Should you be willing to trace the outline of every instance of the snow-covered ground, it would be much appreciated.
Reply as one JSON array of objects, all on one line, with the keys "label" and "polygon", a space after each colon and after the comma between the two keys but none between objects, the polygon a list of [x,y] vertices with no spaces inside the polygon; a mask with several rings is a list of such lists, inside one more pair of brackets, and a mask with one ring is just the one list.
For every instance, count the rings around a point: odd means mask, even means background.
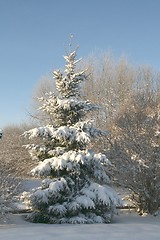
[{"label": "snow-covered ground", "polygon": [[28,240],[32,239],[37,240],[106,240],[104,239],[111,240],[160,240],[160,217],[146,216],[141,217],[134,213],[128,213],[124,212],[115,217],[113,223],[107,224],[72,225],[68,224],[56,225],[40,224],[36,224],[30,223],[25,221],[23,215],[13,215],[10,221],[10,223],[6,224],[0,225],[0,240]]}]

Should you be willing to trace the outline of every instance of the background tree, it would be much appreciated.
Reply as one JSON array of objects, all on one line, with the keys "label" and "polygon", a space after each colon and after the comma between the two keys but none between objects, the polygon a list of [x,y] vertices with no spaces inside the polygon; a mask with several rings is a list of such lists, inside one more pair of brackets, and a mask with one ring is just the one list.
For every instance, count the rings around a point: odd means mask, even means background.
[{"label": "background tree", "polygon": [[19,193],[20,189],[20,185],[21,181],[17,177],[14,166],[10,166],[7,162],[3,161],[5,162],[0,161],[0,222],[6,222],[9,218],[9,216],[12,211],[13,198]]},{"label": "background tree", "polygon": [[115,174],[117,181],[130,190],[129,198],[134,204],[140,214],[146,213],[154,214],[160,206],[160,111],[159,96],[151,93],[147,92],[136,95],[130,100],[116,118],[112,127],[112,132],[110,140],[111,144],[110,153],[110,158],[115,160],[112,162],[115,166]]},{"label": "background tree", "polygon": [[[13,209],[13,204],[16,199],[15,197],[19,194],[22,189],[22,180],[28,176],[29,168],[33,167],[34,164],[29,155],[28,152],[22,145],[27,144],[27,141],[23,138],[19,136],[32,125],[28,124],[21,124],[19,125],[14,125],[6,126],[3,130],[3,136],[0,141],[0,221],[7,221]],[[25,168],[27,164],[28,168]]]},{"label": "background tree", "polygon": [[[0,163],[5,166],[7,165],[10,170],[10,174],[12,170],[14,174],[16,173],[17,177],[21,177],[23,178],[28,177],[29,168],[30,170],[34,165],[34,164],[28,152],[22,145],[26,145],[28,141],[22,137],[21,136],[26,130],[31,128],[32,124],[20,124],[18,125],[12,125],[6,126],[3,130],[3,136],[1,140],[0,141]],[[28,168],[25,168],[27,164]]]},{"label": "background tree", "polygon": [[42,186],[34,190],[30,193],[24,193],[24,198],[30,205],[33,211],[28,217],[29,221],[38,222],[61,223],[106,223],[110,222],[114,213],[116,205],[120,203],[119,199],[114,191],[110,186],[110,178],[107,174],[107,167],[110,163],[104,154],[96,153],[92,150],[87,149],[88,145],[93,138],[103,135],[103,132],[95,128],[92,121],[85,119],[86,114],[98,107],[87,100],[82,100],[81,96],[80,85],[87,79],[85,71],[76,72],[75,67],[79,60],[76,60],[76,51],[71,51],[68,55],[64,57],[66,62],[65,69],[63,75],[59,70],[52,72],[56,82],[56,86],[58,93],[57,97],[54,93],[50,93],[39,99],[42,103],[41,110],[52,116],[54,120],[54,124],[29,130],[23,134],[30,138],[41,138],[44,142],[38,145],[31,144],[27,145],[32,157],[42,161],[32,170],[32,174],[47,178],[42,181]]},{"label": "background tree", "polygon": [[46,124],[50,123],[51,125],[53,122],[53,120],[51,115],[43,111],[39,111],[39,107],[41,106],[41,102],[38,100],[40,97],[44,97],[45,98],[47,93],[53,92],[53,90],[56,91],[55,83],[52,78],[51,76],[46,76],[42,78],[41,78],[36,87],[33,91],[33,99],[31,109],[29,113],[29,114],[31,118],[30,118],[33,123],[38,126],[38,125],[41,126],[42,124]]}]

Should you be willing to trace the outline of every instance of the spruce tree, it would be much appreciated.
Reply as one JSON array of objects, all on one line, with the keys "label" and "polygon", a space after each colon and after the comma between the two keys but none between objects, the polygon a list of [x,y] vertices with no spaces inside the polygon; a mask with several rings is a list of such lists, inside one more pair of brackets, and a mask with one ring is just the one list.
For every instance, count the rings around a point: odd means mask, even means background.
[{"label": "spruce tree", "polygon": [[31,171],[31,175],[43,178],[41,187],[32,190],[31,192],[23,194],[24,200],[31,206],[32,213],[28,215],[27,219],[32,222],[53,223],[106,223],[110,222],[114,213],[116,206],[120,202],[115,192],[110,185],[110,178],[107,173],[107,167],[111,164],[104,154],[96,153],[91,149],[87,148],[92,139],[102,136],[105,133],[95,128],[94,122],[86,118],[87,113],[97,108],[97,106],[82,98],[81,85],[87,78],[86,71],[76,71],[76,64],[80,61],[76,57],[77,50],[73,51],[71,50],[64,58],[66,62],[65,69],[63,73],[59,70],[53,72],[53,78],[55,79],[57,94],[51,93],[46,94],[45,98],[39,98],[41,105],[40,110],[49,114],[54,121],[54,124],[36,128],[30,130],[25,132],[24,136],[30,139],[38,138],[41,139],[40,145],[31,143],[27,146],[33,159],[37,159],[39,161],[38,165]]}]

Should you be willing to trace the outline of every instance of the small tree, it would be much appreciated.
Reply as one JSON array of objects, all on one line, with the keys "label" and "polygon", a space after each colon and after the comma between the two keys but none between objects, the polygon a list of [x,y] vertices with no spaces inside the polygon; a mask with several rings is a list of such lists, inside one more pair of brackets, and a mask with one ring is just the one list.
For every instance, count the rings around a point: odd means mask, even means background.
[{"label": "small tree", "polygon": [[13,203],[13,198],[17,195],[19,194],[20,188],[20,180],[21,179],[17,178],[16,172],[14,166],[10,165],[8,162],[4,161],[0,161],[0,222],[5,222],[8,220],[9,216],[9,215],[12,211]]},{"label": "small tree", "polygon": [[25,132],[24,136],[31,139],[36,138],[42,139],[44,143],[36,144],[29,144],[27,147],[31,154],[32,158],[37,159],[40,163],[31,172],[33,176],[48,177],[42,181],[42,186],[28,193],[23,194],[24,199],[31,207],[33,212],[26,218],[32,222],[63,223],[107,223],[111,221],[115,208],[120,202],[115,192],[110,186],[110,178],[107,172],[107,167],[110,163],[106,156],[100,153],[96,153],[92,150],[87,149],[87,145],[90,143],[91,139],[103,135],[103,132],[95,128],[93,122],[89,120],[85,120],[85,115],[98,107],[91,103],[87,100],[85,101],[81,99],[80,84],[87,79],[85,71],[76,72],[75,67],[79,60],[76,60],[76,51],[71,51],[68,55],[64,57],[66,62],[64,74],[59,71],[53,71],[53,76],[56,81],[56,88],[58,92],[58,97],[53,92],[46,95],[38,100],[42,103],[41,110],[48,113],[54,120],[54,124],[33,129]]},{"label": "small tree", "polygon": [[[9,219],[10,214],[15,206],[13,205],[14,201],[22,189],[21,179],[25,176],[26,178],[28,171],[26,168],[26,162],[30,170],[33,166],[33,161],[31,160],[27,150],[22,147],[22,145],[27,144],[27,140],[19,136],[26,130],[30,128],[26,125],[12,125],[10,126],[6,126],[3,130],[3,135],[0,141],[0,221],[5,221]],[[0,136],[2,132],[0,129]]]}]

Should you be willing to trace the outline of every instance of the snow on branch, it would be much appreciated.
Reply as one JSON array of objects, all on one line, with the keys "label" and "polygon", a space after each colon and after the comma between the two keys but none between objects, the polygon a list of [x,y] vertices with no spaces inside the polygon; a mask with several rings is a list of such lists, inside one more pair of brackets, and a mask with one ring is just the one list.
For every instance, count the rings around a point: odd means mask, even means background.
[{"label": "snow on branch", "polygon": [[104,169],[104,166],[107,166],[111,164],[104,154],[97,154],[92,151],[91,151],[86,150],[82,151],[78,150],[80,151],[69,151],[57,157],[53,157],[48,159],[46,159],[38,164],[33,170],[32,168],[31,174],[34,176],[50,176],[52,172],[53,173],[57,173],[56,172],[60,174],[60,171],[64,172],[65,171],[71,174],[71,175],[75,175],[78,177],[81,173],[81,166],[84,165],[84,175],[88,173],[88,171],[92,172],[92,177],[94,177],[98,181],[102,181],[106,183],[110,183],[110,180]]},{"label": "snow on branch", "polygon": [[[99,130],[95,128],[93,123],[94,122],[86,120],[88,121],[79,122],[72,126],[62,126],[58,128],[56,128],[52,126],[48,126],[31,129],[31,130],[24,132],[23,136],[26,137],[28,137],[30,139],[38,137],[40,137],[44,139],[49,139],[53,142],[52,143],[57,141],[62,142],[67,142],[68,144],[75,143],[75,142],[79,143],[81,142],[85,144],[89,143],[91,138],[95,138],[95,137],[104,135],[107,134],[103,131]],[[30,147],[34,147],[36,146],[32,146]]]},{"label": "snow on branch", "polygon": [[44,126],[46,127],[42,127],[34,128],[28,131],[25,131],[23,134],[24,137],[28,137],[30,139],[38,137],[45,138],[51,138],[55,129],[53,126]]}]

